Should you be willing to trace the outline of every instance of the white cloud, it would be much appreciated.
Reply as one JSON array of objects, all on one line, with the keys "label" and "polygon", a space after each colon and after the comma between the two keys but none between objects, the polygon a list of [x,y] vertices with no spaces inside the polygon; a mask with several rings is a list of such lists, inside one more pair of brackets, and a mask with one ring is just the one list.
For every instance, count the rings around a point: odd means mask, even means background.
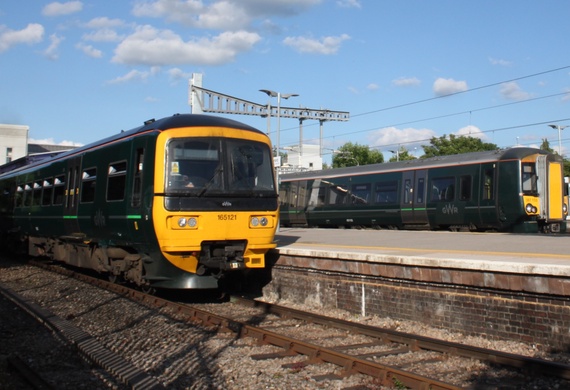
[{"label": "white cloud", "polygon": [[372,91],[377,90],[379,89],[379,85],[375,83],[372,83],[368,84],[366,88],[367,90],[371,90]]},{"label": "white cloud", "polygon": [[111,19],[107,17],[100,17],[92,19],[84,25],[86,28],[93,29],[97,29],[114,28],[121,27],[125,26],[125,22],[120,19]]},{"label": "white cloud", "polygon": [[84,34],[82,38],[83,40],[97,42],[117,42],[123,39],[125,36],[120,35],[115,31],[111,29],[105,28],[86,34]]},{"label": "white cloud", "polygon": [[124,75],[116,78],[107,82],[109,84],[119,84],[126,83],[132,81],[145,81],[151,76],[151,72],[145,71],[131,70],[131,71]]},{"label": "white cloud", "polygon": [[433,89],[434,93],[438,96],[444,96],[456,93],[461,92],[467,91],[468,89],[467,83],[464,81],[458,81],[451,79],[438,78],[433,85]]},{"label": "white cloud", "polygon": [[228,0],[222,0],[212,1],[207,4],[200,0],[156,0],[154,1],[139,1],[135,3],[132,12],[136,17],[145,17],[162,18],[191,27],[227,30],[235,31],[249,28],[253,20],[259,18],[263,19],[275,16],[285,17],[297,15],[304,10],[322,2],[322,0]]},{"label": "white cloud", "polygon": [[337,53],[342,42],[350,39],[350,36],[346,34],[341,34],[343,35],[325,37],[318,40],[310,38],[300,37],[288,37],[284,39],[283,43],[301,53],[319,54],[328,55]]},{"label": "white cloud", "polygon": [[43,40],[44,31],[44,27],[39,24],[32,23],[22,30],[13,30],[9,29],[4,26],[0,26],[0,53],[6,51],[12,46],[19,44],[32,44],[40,42]]},{"label": "white cloud", "polygon": [[409,150],[412,146],[424,143],[436,135],[435,131],[425,128],[421,129],[411,128],[399,129],[395,127],[387,127],[371,132],[368,136],[369,145],[372,147],[385,147],[391,145],[400,145],[405,147]]},{"label": "white cloud", "polygon": [[172,83],[175,84],[183,80],[187,80],[191,77],[191,73],[187,73],[178,68],[171,68],[167,72]]},{"label": "white cloud", "polygon": [[478,138],[482,140],[487,140],[488,136],[484,133],[477,127],[472,125],[467,126],[460,129],[456,132],[454,133],[458,136],[467,136],[475,138]]},{"label": "white cloud", "polygon": [[501,84],[500,93],[503,98],[507,100],[511,100],[518,101],[526,100],[532,98],[532,94],[529,93],[522,90],[520,86],[516,82],[512,81],[513,82],[509,82]]},{"label": "white cloud", "polygon": [[147,2],[135,4],[132,11],[135,16],[142,17],[163,17],[170,21],[193,27],[230,30],[243,28],[249,24],[251,19],[245,12],[244,8],[233,2],[229,1],[218,1],[208,6],[203,4],[202,0],[189,0],[185,1],[175,0],[160,0],[152,2]]},{"label": "white cloud", "polygon": [[50,44],[47,49],[43,52],[44,56],[51,60],[57,60],[59,57],[58,49],[60,44],[65,38],[57,35],[58,34],[53,34],[49,36],[50,41]]},{"label": "white cloud", "polygon": [[512,65],[512,62],[505,60],[501,59],[489,58],[489,62],[493,65],[496,65],[503,66],[507,67]]},{"label": "white cloud", "polygon": [[81,1],[70,1],[65,3],[55,2],[51,3],[45,6],[42,10],[42,14],[45,16],[56,16],[67,15],[78,12],[82,10],[83,5]]},{"label": "white cloud", "polygon": [[415,77],[401,77],[392,81],[392,84],[396,86],[407,87],[412,86],[416,86],[421,84],[421,81]]},{"label": "white cloud", "polygon": [[225,32],[211,38],[201,38],[184,42],[180,36],[169,30],[158,30],[148,25],[139,27],[136,31],[120,43],[115,50],[115,55],[111,61],[131,65],[165,65],[184,64],[217,65],[232,61],[238,54],[248,51],[262,38],[257,34],[244,31],[230,32]]},{"label": "white cloud", "polygon": [[335,3],[339,6],[343,8],[361,8],[361,5],[359,0],[339,0]]},{"label": "white cloud", "polygon": [[80,50],[84,52],[87,56],[94,58],[100,58],[103,56],[102,51],[94,48],[93,46],[84,44],[85,43],[77,43],[75,47]]}]

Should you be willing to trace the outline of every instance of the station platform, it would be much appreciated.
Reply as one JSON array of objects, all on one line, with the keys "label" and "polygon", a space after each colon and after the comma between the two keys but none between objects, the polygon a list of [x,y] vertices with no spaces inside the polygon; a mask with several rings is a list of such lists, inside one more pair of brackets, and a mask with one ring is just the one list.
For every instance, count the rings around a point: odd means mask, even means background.
[{"label": "station platform", "polygon": [[443,268],[502,272],[531,275],[570,276],[570,235],[562,234],[526,234],[453,232],[439,231],[360,230],[280,228],[276,237],[280,254],[301,254],[313,257],[327,257],[348,259],[427,267],[437,266]]},{"label": "station platform", "polygon": [[275,299],[284,299],[314,304],[325,311],[327,307],[345,309],[359,315],[376,315],[420,321],[432,326],[441,327],[476,335],[486,334],[489,338],[516,340],[558,347],[570,346],[570,276],[570,234],[527,234],[421,231],[290,228],[281,227],[276,234],[277,247],[267,259],[272,281],[264,287],[264,294]]}]

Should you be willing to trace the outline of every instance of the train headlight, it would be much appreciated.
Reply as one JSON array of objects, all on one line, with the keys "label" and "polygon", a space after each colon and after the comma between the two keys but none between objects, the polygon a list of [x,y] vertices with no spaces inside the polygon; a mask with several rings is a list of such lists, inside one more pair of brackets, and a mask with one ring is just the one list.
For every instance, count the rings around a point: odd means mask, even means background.
[{"label": "train headlight", "polygon": [[567,204],[564,203],[563,206],[563,212],[566,213],[568,212],[568,209]]},{"label": "train headlight", "polygon": [[527,213],[532,214],[536,214],[537,212],[537,208],[531,204],[529,202],[525,207]]},{"label": "train headlight", "polygon": [[174,229],[185,229],[189,228],[193,229],[197,228],[198,221],[197,217],[175,217],[171,218],[171,227]]},{"label": "train headlight", "polygon": [[266,217],[259,217],[255,216],[250,218],[250,226],[255,228],[256,227],[267,227],[269,224],[269,219]]}]

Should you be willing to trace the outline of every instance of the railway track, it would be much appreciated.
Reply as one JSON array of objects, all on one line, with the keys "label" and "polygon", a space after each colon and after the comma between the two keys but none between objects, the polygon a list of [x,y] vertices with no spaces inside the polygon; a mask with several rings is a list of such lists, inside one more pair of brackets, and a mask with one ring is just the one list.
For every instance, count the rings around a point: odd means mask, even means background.
[{"label": "railway track", "polygon": [[540,373],[547,377],[555,375],[566,380],[570,378],[570,367],[563,364],[453,343],[360,324],[234,296],[230,302],[222,304],[190,305],[154,296],[150,296],[123,286],[96,279],[56,267],[58,271],[137,301],[147,306],[170,311],[178,318],[198,323],[207,328],[239,337],[252,337],[259,345],[271,347],[271,351],[264,350],[249,356],[255,361],[273,361],[284,370],[300,372],[313,365],[328,367],[311,378],[317,382],[332,379],[343,381],[345,377],[356,376],[362,377],[363,388],[377,388],[381,386],[418,389],[450,389],[469,388],[474,377],[468,371],[474,366],[486,365],[488,370],[495,366],[510,367],[512,372],[506,377],[502,368],[498,368],[504,380],[524,382],[528,373]]}]

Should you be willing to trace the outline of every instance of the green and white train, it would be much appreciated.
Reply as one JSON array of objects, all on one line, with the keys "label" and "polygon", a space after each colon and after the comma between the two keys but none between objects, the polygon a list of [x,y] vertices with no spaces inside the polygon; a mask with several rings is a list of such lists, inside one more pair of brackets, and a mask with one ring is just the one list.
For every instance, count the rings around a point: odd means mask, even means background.
[{"label": "green and white train", "polygon": [[468,229],[473,231],[556,232],[565,230],[565,221],[568,211],[567,198],[564,191],[563,161],[560,156],[532,148],[511,148],[505,150],[489,151],[389,163],[281,175],[279,188],[280,200],[280,222],[282,226],[335,227],[347,228],[356,227],[411,229]]}]

